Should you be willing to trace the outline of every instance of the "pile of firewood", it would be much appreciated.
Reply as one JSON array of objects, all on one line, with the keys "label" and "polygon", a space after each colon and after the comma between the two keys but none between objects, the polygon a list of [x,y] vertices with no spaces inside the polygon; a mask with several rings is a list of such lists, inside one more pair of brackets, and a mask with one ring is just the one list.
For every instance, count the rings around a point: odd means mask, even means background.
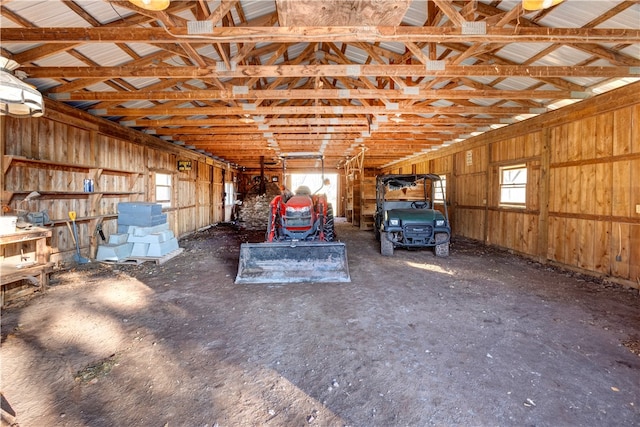
[{"label": "pile of firewood", "polygon": [[247,196],[240,207],[239,218],[241,226],[249,230],[266,230],[269,217],[269,207],[270,203],[275,196],[280,194],[280,189],[276,183],[269,183],[266,188],[267,192],[263,195],[259,195],[251,194]]}]

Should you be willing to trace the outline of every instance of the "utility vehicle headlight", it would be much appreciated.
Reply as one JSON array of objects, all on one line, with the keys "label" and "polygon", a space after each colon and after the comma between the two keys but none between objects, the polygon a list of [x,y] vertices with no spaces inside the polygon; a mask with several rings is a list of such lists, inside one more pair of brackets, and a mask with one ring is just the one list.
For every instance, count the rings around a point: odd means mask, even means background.
[{"label": "utility vehicle headlight", "polygon": [[445,226],[445,220],[436,220],[436,226]]},{"label": "utility vehicle headlight", "polygon": [[390,219],[389,222],[390,225],[393,226],[398,226],[399,224],[399,219]]}]

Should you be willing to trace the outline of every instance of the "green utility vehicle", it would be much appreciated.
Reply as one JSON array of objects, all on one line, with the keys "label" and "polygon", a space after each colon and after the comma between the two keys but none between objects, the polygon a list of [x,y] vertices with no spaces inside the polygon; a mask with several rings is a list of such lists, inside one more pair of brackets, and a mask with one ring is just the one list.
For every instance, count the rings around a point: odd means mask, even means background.
[{"label": "green utility vehicle", "polygon": [[381,254],[385,256],[392,256],[395,248],[417,248],[434,247],[436,256],[444,257],[449,255],[449,245],[451,233],[444,188],[440,176],[433,174],[395,174],[376,176],[376,211],[374,215],[374,230],[376,237],[380,242]]}]

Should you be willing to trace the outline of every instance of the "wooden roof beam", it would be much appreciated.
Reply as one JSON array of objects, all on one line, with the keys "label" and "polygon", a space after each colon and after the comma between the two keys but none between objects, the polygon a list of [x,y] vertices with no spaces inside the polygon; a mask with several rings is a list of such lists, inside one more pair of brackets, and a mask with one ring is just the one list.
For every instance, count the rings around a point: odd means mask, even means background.
[{"label": "wooden roof beam", "polygon": [[457,27],[461,27],[466,20],[458,11],[454,6],[452,0],[432,0],[435,4],[447,17],[453,25]]},{"label": "wooden roof beam", "polygon": [[20,67],[23,71],[33,78],[81,78],[102,79],[134,77],[179,78],[211,78],[250,77],[254,79],[260,77],[313,77],[320,76],[329,77],[396,76],[400,77],[413,76],[447,77],[451,78],[473,76],[522,77],[540,78],[547,77],[638,77],[638,72],[635,67],[617,66],[540,66],[506,65],[501,64],[464,66],[446,65],[444,70],[430,70],[421,65],[353,65],[347,64],[325,65],[289,65],[237,66],[235,70],[219,70],[215,67],[209,66],[198,67],[188,66],[183,67],[165,66],[148,67],[149,60],[145,57],[142,61],[145,65],[110,67]]},{"label": "wooden roof beam", "polygon": [[164,89],[175,85],[179,80],[171,80],[175,83],[166,84],[162,82],[158,83],[159,89],[155,90],[149,87],[134,91],[106,92],[98,92],[82,91],[67,93],[57,93],[51,98],[67,101],[120,101],[143,100],[181,100],[186,101],[208,99],[226,100],[289,99],[308,99],[312,98],[329,99],[378,99],[383,98],[399,100],[406,99],[423,100],[427,99],[431,102],[438,99],[472,99],[479,98],[502,99],[559,99],[584,98],[589,95],[584,92],[580,92],[561,90],[499,90],[480,84],[482,88],[478,90],[446,89],[429,90],[420,88],[414,91],[407,91],[400,89],[312,89],[260,90],[249,89],[245,92],[235,92],[231,90],[203,90],[195,88],[189,91],[168,91]]},{"label": "wooden roof beam", "polygon": [[274,27],[270,28],[240,27],[214,27],[211,33],[191,36],[185,27],[156,28],[138,27],[110,28],[103,27],[95,28],[72,27],[64,28],[54,27],[32,28],[0,28],[0,37],[4,42],[27,43],[70,43],[82,40],[83,44],[102,43],[147,43],[151,40],[155,43],[203,43],[204,38],[210,42],[231,43],[271,42],[290,43],[331,41],[354,42],[396,41],[427,42],[444,43],[448,42],[485,43],[571,43],[582,44],[605,43],[640,43],[640,30],[605,28],[535,28],[522,26],[511,28],[488,28],[485,34],[463,34],[459,28],[447,27],[424,27],[400,26],[398,27]]},{"label": "wooden roof beam", "polygon": [[[101,116],[130,116],[137,117],[160,116],[224,115],[241,115],[248,112],[242,108],[232,107],[168,108],[160,107],[154,108],[123,108],[95,109],[89,110],[90,113]],[[308,106],[287,105],[283,106],[258,107],[251,113],[258,115],[268,115],[325,114],[344,115],[371,114],[382,115],[395,113],[379,106]],[[498,108],[477,106],[473,107],[454,107],[412,107],[410,111],[405,112],[415,114],[465,114],[472,115],[487,114],[497,116],[537,113],[528,108],[516,107],[502,107]]]}]

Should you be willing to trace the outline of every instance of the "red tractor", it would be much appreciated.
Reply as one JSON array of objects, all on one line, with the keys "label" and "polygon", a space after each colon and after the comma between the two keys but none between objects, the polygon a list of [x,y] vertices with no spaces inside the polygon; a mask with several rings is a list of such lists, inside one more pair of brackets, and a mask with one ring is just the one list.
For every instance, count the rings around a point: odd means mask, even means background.
[{"label": "red tractor", "polygon": [[270,214],[267,232],[267,242],[282,241],[315,241],[332,242],[335,238],[333,211],[324,194],[318,195],[312,194],[308,187],[302,186],[296,190],[295,195],[288,197],[284,195],[277,196],[270,202]]},{"label": "red tractor", "polygon": [[308,187],[302,186],[297,189],[295,194],[286,194],[278,195],[271,201],[265,243],[242,243],[240,250],[239,265],[235,283],[282,283],[305,282],[350,282],[345,244],[335,241],[334,220],[333,211],[324,194],[312,194]]}]

